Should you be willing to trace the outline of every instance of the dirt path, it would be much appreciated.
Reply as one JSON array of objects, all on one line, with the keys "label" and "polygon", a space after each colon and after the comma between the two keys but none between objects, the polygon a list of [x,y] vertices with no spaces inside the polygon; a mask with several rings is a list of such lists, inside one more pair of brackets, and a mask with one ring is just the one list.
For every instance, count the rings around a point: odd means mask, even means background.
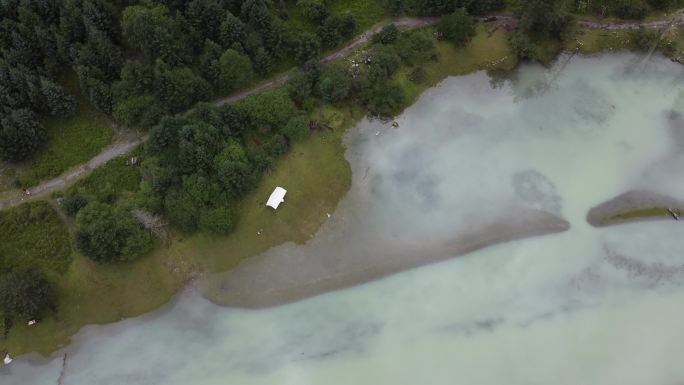
[{"label": "dirt path", "polygon": [[[63,188],[70,182],[86,174],[91,170],[118,156],[126,153],[147,139],[147,135],[136,137],[127,141],[120,142],[108,147],[101,153],[86,163],[56,178],[44,182],[30,189],[30,195],[20,194],[10,198],[0,200],[0,209],[7,206],[14,206],[29,199]],[[684,9],[672,13],[672,17],[668,20],[656,21],[647,23],[631,22],[606,22],[583,20],[577,22],[578,27],[589,29],[619,30],[644,28],[659,29],[684,25]],[[258,86],[215,101],[215,105],[221,105],[237,101],[251,95],[283,85],[289,78],[288,74],[284,74]],[[323,64],[345,57],[356,47],[370,40],[371,37],[380,31],[382,27],[377,27],[364,33],[341,48],[321,58],[319,62]],[[435,17],[413,18],[406,17],[393,20],[395,25],[405,27],[420,27],[435,23],[439,18]],[[511,15],[502,14],[493,16],[475,18],[479,22],[505,21],[513,23],[518,21]]]}]

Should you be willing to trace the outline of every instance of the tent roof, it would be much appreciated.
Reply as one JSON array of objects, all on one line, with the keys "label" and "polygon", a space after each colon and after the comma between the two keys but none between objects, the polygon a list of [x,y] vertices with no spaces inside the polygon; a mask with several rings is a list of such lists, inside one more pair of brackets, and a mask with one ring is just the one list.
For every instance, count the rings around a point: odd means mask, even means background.
[{"label": "tent roof", "polygon": [[284,202],[284,196],[286,195],[287,191],[283,188],[278,186],[274,190],[270,196],[266,204],[266,205],[275,209],[277,209],[280,204],[280,203]]}]

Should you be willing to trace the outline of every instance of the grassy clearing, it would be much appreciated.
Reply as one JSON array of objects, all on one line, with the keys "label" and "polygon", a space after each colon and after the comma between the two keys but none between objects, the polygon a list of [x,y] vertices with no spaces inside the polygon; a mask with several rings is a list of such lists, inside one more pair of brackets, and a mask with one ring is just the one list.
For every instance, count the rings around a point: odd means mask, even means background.
[{"label": "grassy clearing", "polygon": [[126,165],[127,159],[131,156],[139,156],[140,150],[136,149],[130,154],[117,157],[109,161],[102,166],[94,170],[85,178],[79,181],[68,189],[68,194],[79,193],[99,201],[111,203],[119,199],[129,195],[139,190],[141,178],[141,171],[139,166]]},{"label": "grassy clearing", "polygon": [[15,188],[13,180],[17,179],[21,187],[31,187],[46,179],[58,176],[70,168],[90,160],[112,141],[113,131],[107,116],[94,109],[85,98],[81,96],[75,74],[70,74],[63,83],[72,95],[78,95],[78,112],[72,117],[67,119],[49,118],[43,122],[48,132],[48,143],[30,160],[14,167],[12,171],[8,170],[0,178],[0,190],[7,190]]},{"label": "grassy clearing", "polygon": [[60,217],[50,205],[42,200],[25,204],[9,210],[0,211],[0,274],[6,273],[17,268],[30,267],[36,267],[44,270],[48,273],[61,274],[65,273],[71,261],[71,247],[68,233]]}]

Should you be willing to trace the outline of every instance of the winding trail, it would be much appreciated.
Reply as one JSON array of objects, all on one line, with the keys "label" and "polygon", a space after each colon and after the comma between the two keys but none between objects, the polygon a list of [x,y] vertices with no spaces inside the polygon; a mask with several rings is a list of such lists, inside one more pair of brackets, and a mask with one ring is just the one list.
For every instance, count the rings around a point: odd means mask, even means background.
[{"label": "winding trail", "polygon": [[[148,135],[142,135],[129,140],[116,143],[106,148],[99,154],[86,163],[76,167],[58,177],[46,181],[30,189],[30,194],[21,193],[9,198],[0,199],[0,209],[17,205],[27,200],[38,197],[62,188],[72,181],[85,175],[95,168],[118,156],[125,154],[148,139]],[[668,19],[645,23],[633,22],[606,22],[586,20],[578,20],[577,26],[584,29],[620,30],[644,28],[661,29],[684,25],[684,9],[671,13],[672,17]],[[219,106],[228,103],[235,102],[251,95],[283,85],[290,77],[286,74],[282,74],[271,80],[248,90],[242,91],[227,97],[215,100],[214,104]],[[370,38],[381,30],[381,26],[365,32],[341,48],[321,58],[319,62],[323,64],[345,57],[356,47],[370,40]],[[440,19],[437,17],[430,17],[416,18],[404,17],[389,21],[383,25],[393,22],[396,26],[416,28],[436,23]],[[501,21],[509,22],[514,25],[518,22],[514,16],[506,14],[483,17],[479,17],[475,19],[482,23]]]}]

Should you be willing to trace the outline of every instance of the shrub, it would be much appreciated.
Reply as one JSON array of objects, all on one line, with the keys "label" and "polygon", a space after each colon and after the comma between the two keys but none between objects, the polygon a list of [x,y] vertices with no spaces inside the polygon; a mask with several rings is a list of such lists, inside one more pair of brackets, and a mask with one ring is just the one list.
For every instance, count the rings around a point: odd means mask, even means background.
[{"label": "shrub", "polygon": [[76,215],[80,210],[88,204],[88,202],[86,198],[79,194],[74,194],[66,197],[61,205],[63,209],[66,214],[72,217]]},{"label": "shrub", "polygon": [[446,39],[450,41],[457,46],[461,46],[465,44],[475,35],[475,31],[473,18],[466,14],[463,9],[459,9],[447,16],[443,17],[437,25],[437,29],[442,35]]},{"label": "shrub", "polygon": [[643,0],[615,0],[612,9],[613,13],[617,16],[621,18],[628,19],[642,19],[647,15],[648,9],[646,5]]},{"label": "shrub", "polygon": [[307,114],[298,114],[298,115],[290,119],[282,131],[282,134],[292,141],[297,141],[303,139],[307,137],[309,133],[309,120]]},{"label": "shrub", "polygon": [[106,263],[130,261],[150,251],[152,247],[152,236],[123,208],[97,202],[92,202],[78,212],[76,219],[76,247],[86,256],[97,263]]},{"label": "shrub", "polygon": [[634,30],[630,32],[630,40],[632,44],[633,49],[640,51],[646,51],[650,50],[653,45],[658,44],[659,36],[658,32],[656,31],[641,27],[641,28]]},{"label": "shrub", "polygon": [[29,320],[41,317],[55,311],[57,302],[57,294],[55,285],[48,280],[44,273],[37,269],[30,268],[17,270],[9,273],[0,279],[0,310],[6,317],[16,320]]},{"label": "shrub", "polygon": [[508,37],[508,42],[512,50],[517,56],[519,60],[533,60],[536,56],[536,46],[532,42],[527,34],[520,32],[515,32]]},{"label": "shrub", "polygon": [[373,36],[373,42],[375,43],[390,44],[395,42],[399,36],[399,30],[395,24],[390,24],[383,27],[380,32]]}]

